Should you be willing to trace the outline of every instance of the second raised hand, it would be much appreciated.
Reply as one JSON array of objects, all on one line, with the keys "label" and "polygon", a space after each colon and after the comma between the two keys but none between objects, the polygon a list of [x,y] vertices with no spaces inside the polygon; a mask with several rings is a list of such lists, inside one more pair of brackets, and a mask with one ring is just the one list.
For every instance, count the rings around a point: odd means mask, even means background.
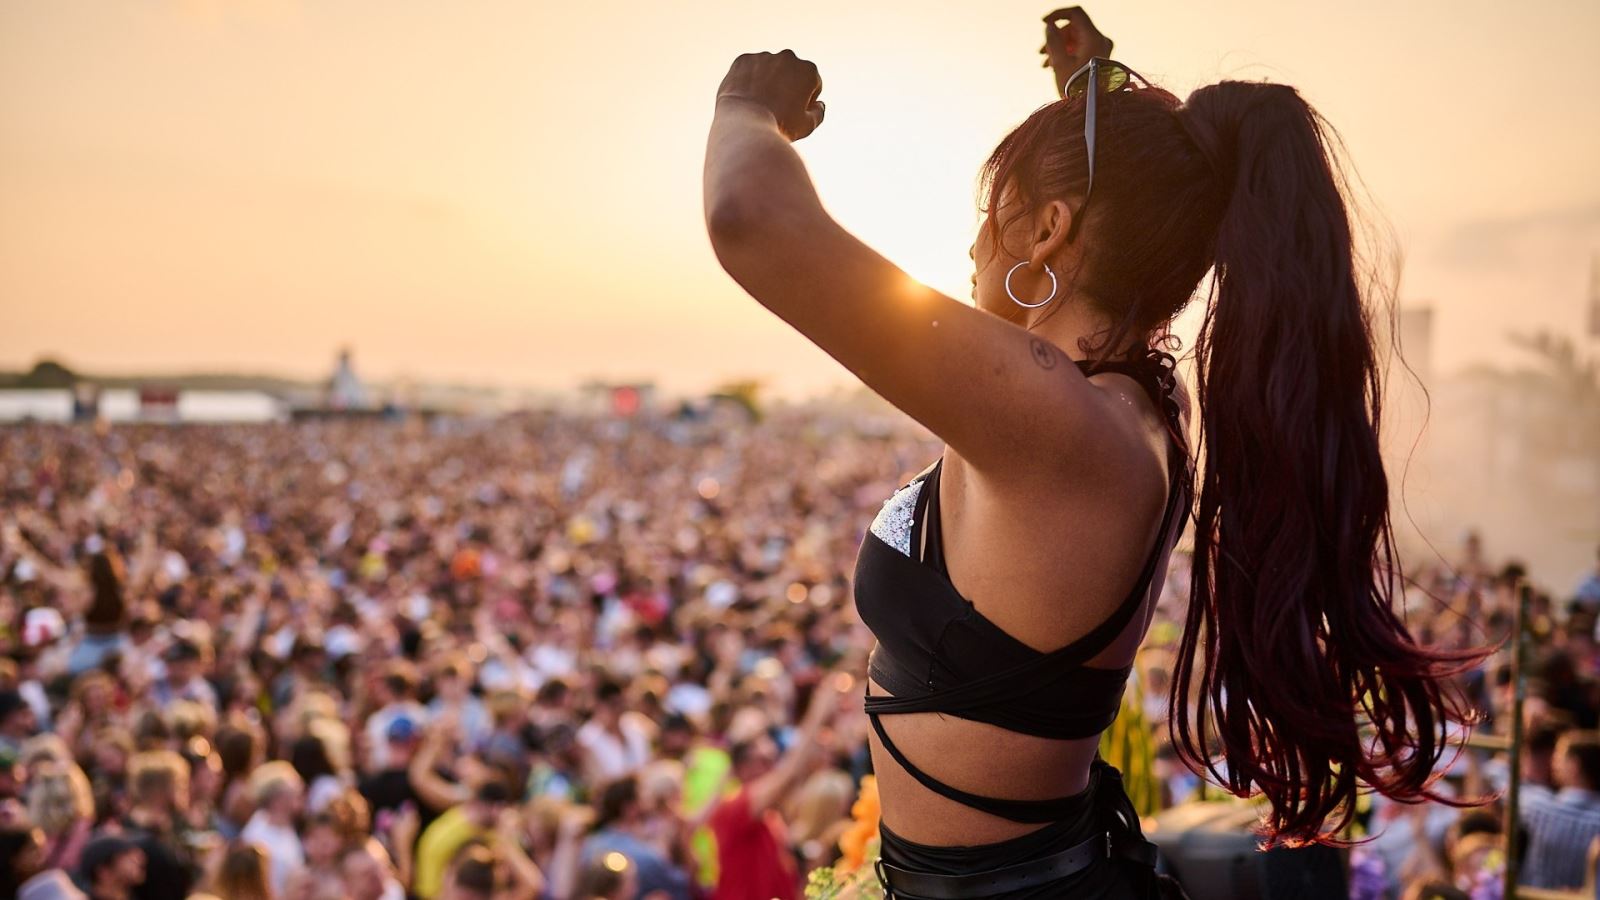
[{"label": "second raised hand", "polygon": [[1098,30],[1086,12],[1079,6],[1057,9],[1044,17],[1045,41],[1039,52],[1045,56],[1042,65],[1053,70],[1058,96],[1064,96],[1066,81],[1092,57],[1109,57],[1114,43]]}]

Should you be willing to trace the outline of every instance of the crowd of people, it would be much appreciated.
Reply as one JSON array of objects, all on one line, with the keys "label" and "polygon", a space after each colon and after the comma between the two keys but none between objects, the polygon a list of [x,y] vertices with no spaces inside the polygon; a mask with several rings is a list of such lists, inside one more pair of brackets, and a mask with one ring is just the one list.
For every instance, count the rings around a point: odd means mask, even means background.
[{"label": "crowd of people", "polygon": [[[1463,671],[1459,680],[1463,696],[1480,718],[1464,751],[1447,753],[1438,791],[1446,801],[1406,808],[1378,803],[1365,829],[1375,838],[1356,852],[1356,869],[1365,875],[1369,897],[1468,898],[1484,900],[1501,897],[1508,852],[1513,846],[1520,861],[1517,882],[1527,887],[1583,889],[1581,896],[1596,897],[1596,866],[1600,854],[1600,565],[1576,585],[1559,591],[1543,590],[1519,562],[1490,563],[1478,538],[1470,533],[1457,557],[1422,567],[1407,604],[1419,640],[1453,647],[1484,646],[1498,648],[1482,665]],[[1511,780],[1508,747],[1514,701],[1513,663],[1515,624],[1519,603],[1524,603],[1524,690],[1518,826],[1509,836],[1505,832],[1507,792]]]},{"label": "crowd of people", "polygon": [[[643,414],[627,418],[546,413],[490,420],[329,421],[267,426],[150,427],[18,426],[0,433],[0,896],[126,898],[594,898],[664,900],[797,898],[807,870],[837,861],[869,763],[861,682],[871,641],[849,602],[855,552],[877,506],[939,452],[928,434],[878,418],[795,408],[752,421]],[[1526,884],[1579,885],[1600,826],[1600,656],[1595,639],[1600,577],[1574,591],[1535,594],[1522,800]],[[1491,748],[1463,752],[1439,789],[1489,805],[1367,808],[1361,822],[1374,839],[1353,856],[1352,878],[1381,896],[1482,890],[1505,857],[1494,792],[1506,783],[1505,755]],[[1424,641],[1464,647],[1505,639],[1523,573],[1470,546],[1456,560],[1422,567],[1405,612]],[[1148,811],[1209,794],[1165,744],[1166,675],[1187,595],[1185,560],[1177,557],[1124,710],[1152,739],[1143,777]],[[1505,729],[1510,678],[1506,648],[1460,678],[1487,731]]]}]

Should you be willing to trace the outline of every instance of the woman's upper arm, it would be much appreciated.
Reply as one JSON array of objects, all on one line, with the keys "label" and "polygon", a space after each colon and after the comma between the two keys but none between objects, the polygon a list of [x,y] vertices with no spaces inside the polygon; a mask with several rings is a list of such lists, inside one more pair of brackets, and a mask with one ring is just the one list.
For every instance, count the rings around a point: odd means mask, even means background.
[{"label": "woman's upper arm", "polygon": [[774,198],[711,226],[714,247],[723,266],[750,294],[858,376],[869,387],[935,433],[984,475],[1037,474],[1041,469],[1103,460],[1116,454],[1125,437],[1118,429],[1093,427],[1106,420],[1104,395],[1087,381],[1059,347],[1016,326],[922,285],[844,230],[814,202],[779,202]]}]

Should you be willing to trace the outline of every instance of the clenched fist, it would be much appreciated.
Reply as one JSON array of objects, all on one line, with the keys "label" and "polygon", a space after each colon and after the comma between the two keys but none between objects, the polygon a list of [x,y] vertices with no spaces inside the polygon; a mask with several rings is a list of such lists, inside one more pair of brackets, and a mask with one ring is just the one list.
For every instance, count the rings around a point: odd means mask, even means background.
[{"label": "clenched fist", "polygon": [[787,49],[777,53],[750,53],[739,56],[731,66],[718,91],[718,100],[736,98],[760,104],[773,114],[782,133],[792,141],[797,141],[811,134],[822,122],[826,105],[819,99],[822,83],[816,65]]}]

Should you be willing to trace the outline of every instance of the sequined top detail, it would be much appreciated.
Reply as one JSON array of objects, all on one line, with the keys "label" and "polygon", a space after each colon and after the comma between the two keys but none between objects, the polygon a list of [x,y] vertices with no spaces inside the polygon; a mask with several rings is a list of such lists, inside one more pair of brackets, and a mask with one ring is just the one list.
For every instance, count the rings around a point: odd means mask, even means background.
[{"label": "sequined top detail", "polygon": [[919,480],[906,485],[895,492],[884,504],[870,526],[871,532],[886,544],[909,558],[911,533],[919,494],[923,482]]}]

